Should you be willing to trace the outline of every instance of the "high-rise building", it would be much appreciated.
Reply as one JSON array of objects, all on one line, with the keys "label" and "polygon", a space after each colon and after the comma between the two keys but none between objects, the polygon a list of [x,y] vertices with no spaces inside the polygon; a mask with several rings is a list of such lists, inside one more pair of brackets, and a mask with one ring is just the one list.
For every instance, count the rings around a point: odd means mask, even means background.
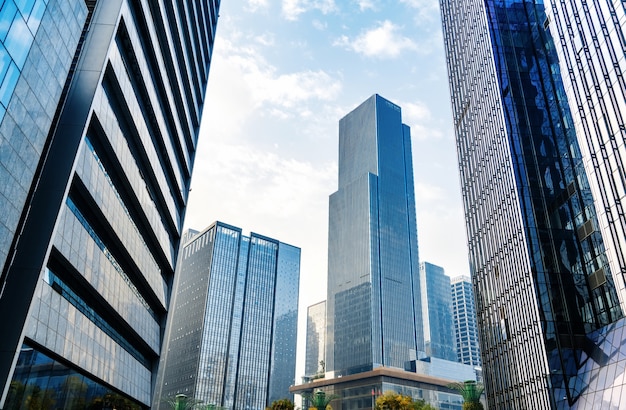
[{"label": "high-rise building", "polygon": [[[591,228],[602,232],[611,271],[623,278],[626,274],[626,185],[626,67],[626,9],[623,4],[604,0],[577,3],[568,1],[550,1],[544,26],[554,36],[565,89],[573,114],[573,123],[578,135],[585,167],[598,214],[599,224]],[[624,279],[616,282],[621,298],[622,308],[626,310],[626,292]]]},{"label": "high-rise building", "polygon": [[[326,349],[324,378],[310,377],[302,384],[291,388],[294,393],[303,394],[321,390],[338,397],[332,404],[333,408],[370,410],[374,408],[377,397],[387,391],[396,391],[427,402],[438,408],[462,410],[462,396],[448,385],[455,381],[473,380],[477,377],[474,368],[457,362],[423,356],[422,297],[420,284],[410,130],[402,121],[401,108],[378,95],[373,95],[339,121],[339,189],[329,197],[329,240],[328,287],[326,305]],[[450,298],[448,282],[445,288],[445,297]],[[451,317],[448,330],[452,332]]]},{"label": "high-rise building", "polygon": [[182,226],[215,33],[219,0],[154,2],[119,0],[6,0],[0,2],[0,207],[0,318],[4,335],[0,339],[0,407],[11,409],[40,402],[55,408],[86,408],[101,402],[105,407],[150,408]]},{"label": "high-rise building", "polygon": [[326,355],[326,372],[330,377],[358,373],[382,366],[402,368],[423,344],[419,282],[419,270],[411,146],[409,127],[402,123],[401,108],[378,95],[374,95],[339,121],[339,188],[329,199],[329,230]]},{"label": "high-rise building", "polygon": [[277,399],[290,398],[289,387],[295,383],[296,340],[300,260],[300,249],[254,233],[248,237],[243,236],[240,229],[217,221],[204,231],[197,234],[182,248],[176,272],[176,280],[157,384],[156,404],[182,393],[204,403],[236,410],[263,409]]},{"label": "high-rise building", "polygon": [[326,300],[307,307],[306,353],[305,356],[305,377],[310,378],[321,377],[325,372],[325,354],[326,314]]},{"label": "high-rise building", "polygon": [[424,349],[427,356],[434,357],[456,362],[457,358],[452,307],[452,299],[450,291],[450,279],[445,273],[444,268],[427,262],[420,262],[420,274],[424,343]]},{"label": "high-rise building", "polygon": [[[544,28],[549,24],[543,2],[514,0],[481,2],[475,1],[441,0],[442,15],[459,164],[482,354],[483,374],[489,407],[513,409],[543,408],[614,408],[623,389],[622,372],[611,363],[619,358],[623,324],[616,283],[622,280],[620,272],[612,272],[600,232],[595,228],[599,225],[562,79],[553,39]],[[592,12],[583,17],[594,19]]]},{"label": "high-rise building", "polygon": [[472,288],[472,284],[469,276],[458,276],[451,279],[451,292],[457,356],[457,360],[462,363],[473,366],[481,366],[478,332],[476,320],[476,312]]}]

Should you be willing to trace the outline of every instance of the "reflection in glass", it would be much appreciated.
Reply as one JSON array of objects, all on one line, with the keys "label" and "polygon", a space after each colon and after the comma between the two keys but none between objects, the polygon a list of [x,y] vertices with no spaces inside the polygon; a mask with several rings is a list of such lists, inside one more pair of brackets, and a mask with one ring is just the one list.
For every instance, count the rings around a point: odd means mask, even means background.
[{"label": "reflection in glass", "polygon": [[131,400],[103,385],[74,371],[62,363],[49,357],[31,346],[24,344],[22,348],[15,371],[13,379],[10,385],[4,409],[9,410],[21,410],[23,403],[28,403],[28,408],[42,410],[65,409],[97,409],[140,410],[141,406]]},{"label": "reflection in glass", "polygon": [[[15,89],[20,72],[24,65],[31,48],[48,0],[21,0],[16,2],[12,0],[6,0],[0,9],[0,102],[4,109],[0,111],[0,123],[8,107],[10,99]],[[6,52],[13,62],[9,66]]]}]

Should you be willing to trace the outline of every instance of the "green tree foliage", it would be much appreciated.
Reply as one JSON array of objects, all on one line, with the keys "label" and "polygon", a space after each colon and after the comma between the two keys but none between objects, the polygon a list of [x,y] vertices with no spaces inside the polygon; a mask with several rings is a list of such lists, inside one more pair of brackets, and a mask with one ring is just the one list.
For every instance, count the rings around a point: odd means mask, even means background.
[{"label": "green tree foliage", "polygon": [[479,402],[465,402],[463,405],[463,410],[484,410],[484,406]]},{"label": "green tree foliage", "polygon": [[48,410],[60,408],[68,410],[101,410],[114,408],[118,410],[141,410],[140,406],[131,400],[119,394],[110,391],[101,396],[89,396],[87,386],[80,377],[69,376],[56,388],[42,389],[38,384],[25,384],[15,380],[11,382],[5,404],[4,410]]},{"label": "green tree foliage", "polygon": [[187,396],[183,394],[178,394],[174,397],[169,397],[163,400],[167,404],[174,410],[192,410],[199,409],[202,407],[207,407],[201,405],[201,401]]},{"label": "green tree foliage", "polygon": [[435,408],[428,404],[423,400],[414,400],[412,397],[400,394],[393,391],[388,391],[377,398],[375,406],[376,410],[435,410]]},{"label": "green tree foliage", "polygon": [[461,394],[464,400],[463,410],[485,410],[480,400],[481,397],[484,391],[484,387],[483,385],[472,380],[469,381],[453,383],[447,386],[457,391]]},{"label": "green tree foliage", "polygon": [[127,398],[117,393],[109,391],[102,398],[98,397],[94,399],[88,407],[89,410],[101,410],[114,408],[118,410],[140,410],[141,407]]},{"label": "green tree foliage", "polygon": [[436,410],[436,408],[429,404],[424,401],[425,400],[420,399],[418,400],[414,400],[414,405],[413,409],[416,410]]},{"label": "green tree foliage", "polygon": [[51,409],[55,407],[57,393],[52,389],[43,389],[39,386],[34,384],[29,384],[25,385],[18,381],[12,381],[10,385],[5,407],[6,410],[21,409],[30,410]]},{"label": "green tree foliage", "polygon": [[291,400],[287,399],[281,399],[273,402],[271,404],[267,409],[268,410],[294,410],[295,406],[293,402]]},{"label": "green tree foliage", "polygon": [[324,392],[320,390],[312,394],[303,394],[304,398],[310,401],[312,407],[318,410],[326,410],[330,403],[331,402],[340,397],[336,395],[329,395]]},{"label": "green tree foliage", "polygon": [[42,390],[39,386],[35,385],[31,389],[27,389],[27,394],[24,401],[22,408],[25,408],[29,410],[50,409],[54,405],[55,401],[54,397],[56,393],[50,389]]}]

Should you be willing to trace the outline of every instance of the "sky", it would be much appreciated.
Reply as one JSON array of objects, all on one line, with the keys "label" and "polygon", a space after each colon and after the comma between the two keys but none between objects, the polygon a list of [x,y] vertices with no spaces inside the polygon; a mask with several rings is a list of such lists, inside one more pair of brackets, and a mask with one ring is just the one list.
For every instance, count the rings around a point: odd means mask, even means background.
[{"label": "sky", "polygon": [[443,266],[449,276],[468,275],[467,248],[438,2],[433,0],[225,0],[221,4],[186,218],[184,227],[202,230],[217,220],[242,228],[244,235],[255,232],[301,248],[297,381],[303,373],[304,334],[307,307],[326,298],[328,214],[328,197],[337,190],[338,121],[374,93],[378,94],[400,106],[404,123],[411,127],[420,260]]}]

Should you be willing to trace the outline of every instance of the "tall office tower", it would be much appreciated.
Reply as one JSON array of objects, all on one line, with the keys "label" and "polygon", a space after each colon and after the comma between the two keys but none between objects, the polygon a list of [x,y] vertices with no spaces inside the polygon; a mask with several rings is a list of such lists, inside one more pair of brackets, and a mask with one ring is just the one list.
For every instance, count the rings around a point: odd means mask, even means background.
[{"label": "tall office tower", "polygon": [[249,237],[243,236],[240,229],[217,221],[182,247],[177,270],[171,309],[157,383],[155,402],[168,409],[163,400],[181,393],[206,403],[237,410],[263,409],[277,399],[290,398],[289,388],[295,380],[296,341],[300,259],[300,249],[254,233]]},{"label": "tall office tower", "polygon": [[615,282],[620,292],[622,307],[626,306],[626,295],[624,278],[626,274],[626,196],[626,149],[624,145],[626,138],[626,9],[623,2],[617,3],[606,0],[576,3],[568,0],[560,2],[551,1],[547,19],[544,24],[556,40],[556,46],[567,96],[573,111],[573,122],[578,135],[585,166],[596,205],[600,224],[592,228],[602,232],[611,268],[621,279]]},{"label": "tall office tower", "polygon": [[381,366],[403,368],[405,364],[423,343],[419,283],[419,270],[411,146],[409,126],[402,124],[400,107],[375,94],[339,121],[339,190],[329,197],[329,244],[327,310],[326,356],[327,377],[338,376],[366,371]]},{"label": "tall office tower", "polygon": [[428,262],[420,262],[420,279],[424,340],[424,345],[427,356],[435,357],[451,361],[457,361],[456,341],[454,331],[454,326],[450,288],[450,278],[446,276],[443,268]]},{"label": "tall office tower", "polygon": [[305,366],[305,376],[310,378],[321,377],[325,372],[325,345],[326,323],[326,300],[310,306],[307,308],[307,324],[306,343]]},{"label": "tall office tower", "polygon": [[[592,408],[594,399],[602,401],[604,385],[607,370],[616,372],[603,348],[612,342],[619,349],[621,333],[606,337],[612,327],[622,316],[616,289],[600,233],[594,229],[598,224],[592,198],[564,90],[553,40],[544,29],[547,14],[541,1],[477,1],[441,0],[444,33],[472,273],[481,343],[483,372],[489,408],[525,409],[532,408]],[[612,381],[621,390],[621,379]]]},{"label": "tall office tower", "polygon": [[476,319],[476,312],[471,280],[468,276],[458,276],[451,279],[451,289],[454,325],[456,342],[457,360],[462,363],[473,366],[481,366],[478,333]]},{"label": "tall office tower", "polygon": [[220,0],[155,2],[119,0],[6,0],[0,2],[0,181],[0,318],[4,335],[0,339],[0,387],[3,393],[1,407],[11,409],[43,402],[54,408],[89,408],[93,403],[136,408],[150,407],[175,262],[181,234]]}]

